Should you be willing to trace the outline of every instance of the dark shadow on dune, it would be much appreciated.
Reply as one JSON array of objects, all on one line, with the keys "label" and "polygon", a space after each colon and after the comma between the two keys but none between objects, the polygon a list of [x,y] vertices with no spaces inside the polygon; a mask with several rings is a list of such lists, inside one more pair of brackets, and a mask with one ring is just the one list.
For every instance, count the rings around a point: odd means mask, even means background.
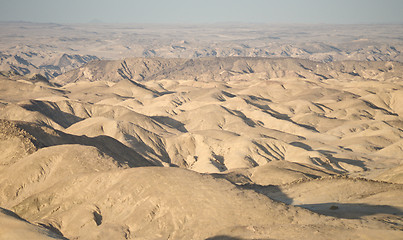
[{"label": "dark shadow on dune", "polygon": [[397,208],[387,205],[373,205],[357,203],[343,203],[332,202],[328,203],[308,204],[295,205],[323,215],[331,216],[340,218],[353,219],[359,219],[364,216],[367,216],[379,214],[390,214],[398,216],[403,217],[403,211]]},{"label": "dark shadow on dune", "polygon": [[[362,203],[349,203],[331,202],[326,203],[307,204],[293,205],[296,206],[304,208],[316,213],[324,215],[329,216],[340,218],[351,219],[360,219],[365,216],[370,216],[380,214],[385,214],[394,215],[398,217],[403,217],[403,211],[400,209],[392,206],[386,205],[373,205]],[[275,201],[282,202],[286,204],[292,205],[293,199],[287,196],[287,194],[283,193],[279,187],[274,185],[264,186],[253,184],[246,184],[237,187],[244,189],[250,189],[256,192],[264,195]]]},{"label": "dark shadow on dune", "polygon": [[218,179],[224,179],[228,181],[237,186],[243,186],[246,184],[252,184],[252,180],[247,176],[241,173],[233,172],[229,172],[227,173],[214,173],[208,174],[211,176]]},{"label": "dark shadow on dune", "polygon": [[212,157],[215,158],[210,160],[212,164],[216,167],[222,172],[228,170],[224,163],[224,157],[220,155],[218,155],[213,152],[212,153]]},{"label": "dark shadow on dune", "polygon": [[[253,102],[249,100],[245,99],[245,101],[246,103],[251,105],[260,109],[264,112],[270,115],[275,118],[282,120],[290,120],[290,118],[287,114],[283,114],[279,112],[274,110],[269,106],[266,104],[264,105]],[[252,97],[251,99],[253,99]]]},{"label": "dark shadow on dune", "polygon": [[252,100],[256,101],[259,100],[269,102],[271,103],[273,101],[267,98],[260,97],[252,95],[248,95],[248,97]]},{"label": "dark shadow on dune", "polygon": [[240,111],[235,110],[231,110],[223,106],[220,107],[222,108],[228,112],[229,114],[233,115],[242,119],[244,123],[251,127],[255,127],[256,125],[256,124],[253,120],[249,118]]},{"label": "dark shadow on dune", "polygon": [[293,121],[294,120],[290,120],[291,122],[299,126],[312,131],[319,133],[319,132],[315,127],[305,124],[298,123]]},{"label": "dark shadow on dune", "polygon": [[1,207],[0,208],[0,212],[8,216],[10,216],[23,221],[27,222],[27,221],[23,219],[15,213],[14,212],[7,209],[5,209]]},{"label": "dark shadow on dune", "polygon": [[283,193],[279,187],[275,185],[269,185],[265,186],[256,184],[254,184],[252,180],[246,175],[234,172],[227,173],[215,173],[207,174],[215,178],[224,179],[235,185],[238,188],[243,190],[247,189],[248,190],[252,190],[269,198],[275,201],[282,202],[289,204],[293,203],[293,199],[288,197],[287,195]]},{"label": "dark shadow on dune", "polygon": [[246,184],[244,185],[238,186],[243,189],[249,189],[254,191],[260,194],[262,194],[271,199],[275,201],[282,202],[288,204],[292,204],[293,200],[293,199],[289,197],[284,193],[283,193],[279,187],[275,185],[271,185],[265,186],[254,184]]},{"label": "dark shadow on dune", "polygon": [[[127,79],[136,86],[144,89],[153,93],[154,95],[155,93],[155,97],[163,95],[161,93],[155,90],[151,89],[150,89],[144,85],[138,82],[131,79]],[[140,76],[142,76],[141,74]],[[143,78],[144,80],[144,77]]]},{"label": "dark shadow on dune", "polygon": [[[19,123],[18,127],[24,130],[33,136],[38,140],[37,147],[39,148],[67,144],[77,144],[95,147],[104,153],[115,159],[118,163],[125,164],[131,167],[152,166],[162,166],[162,164],[158,162],[152,162],[144,158],[138,153],[135,150],[128,147],[117,140],[111,137],[103,135],[95,137],[80,136],[68,134],[54,129],[53,128],[41,127],[39,125],[27,123],[23,124]],[[53,134],[49,133],[53,131]]]},{"label": "dark shadow on dune", "polygon": [[[51,237],[51,235],[56,234],[56,236],[53,236],[54,237],[57,237],[57,239],[67,239],[63,237],[63,235],[60,231],[60,230],[56,228],[52,225],[47,225],[40,223],[38,225],[49,230],[52,233],[46,235]],[[26,220],[22,218],[12,211],[0,207],[0,212],[6,215],[30,224],[32,224]]]},{"label": "dark shadow on dune", "polygon": [[241,118],[247,125],[251,127],[255,127],[256,125],[256,124],[253,120],[249,118],[244,114],[240,111],[236,110],[231,110],[234,115]]},{"label": "dark shadow on dune", "polygon": [[91,146],[95,147],[104,152],[112,157],[117,160],[122,160],[131,167],[148,166],[158,165],[156,164],[158,163],[152,163],[144,158],[134,150],[128,147],[117,140],[108,136],[103,135],[91,138],[84,136],[74,136],[75,140],[69,144],[77,143],[83,145]]},{"label": "dark shadow on dune", "polygon": [[161,96],[165,95],[172,94],[176,93],[176,91],[163,91],[165,92],[160,92]]},{"label": "dark shadow on dune", "polygon": [[[364,163],[364,161],[351,159],[334,157],[333,154],[337,154],[336,152],[325,150],[318,150],[316,151],[324,155],[330,161],[340,169],[345,169],[339,164],[340,162],[344,163],[362,168],[363,172],[364,171],[368,170]],[[314,151],[310,146],[304,143],[300,142],[291,142],[290,145],[304,149],[308,151]],[[337,169],[336,169],[329,165],[322,165],[327,169],[333,171],[340,174],[344,173],[346,171],[341,171]],[[311,158],[321,162],[320,158]]]},{"label": "dark shadow on dune", "polygon": [[31,100],[29,104],[22,105],[20,106],[29,111],[38,112],[42,114],[55,122],[64,128],[67,128],[83,119],[72,114],[67,113],[62,111],[57,105],[56,103],[50,102],[39,101],[35,100]]},{"label": "dark shadow on dune", "polygon": [[179,131],[184,133],[188,132],[186,128],[185,129],[184,124],[176,120],[166,116],[152,116],[151,118],[159,123],[167,126],[178,130]]},{"label": "dark shadow on dune", "polygon": [[319,150],[317,151],[324,155],[334,164],[338,167],[342,169],[345,169],[338,164],[341,162],[346,163],[350,165],[356,166],[362,168],[364,172],[365,170],[366,172],[367,168],[364,163],[364,161],[358,160],[349,159],[343,158],[338,158],[333,156],[332,154],[336,154],[336,152],[329,151],[325,150]]},{"label": "dark shadow on dune", "polygon": [[[331,175],[336,174],[341,172],[338,171],[334,171],[334,173],[330,173],[320,169],[316,168],[314,168],[311,166],[299,163],[293,163],[300,166],[306,168],[316,171],[321,172],[325,174],[329,174]],[[320,176],[319,175],[315,175],[315,177],[311,177],[315,179],[316,178],[320,178]],[[306,174],[305,172],[302,173]],[[311,175],[306,175],[309,176]]]},{"label": "dark shadow on dune", "polygon": [[51,224],[48,224],[38,223],[38,225],[49,230],[50,231],[59,235],[63,237],[63,235],[61,231],[57,228]]},{"label": "dark shadow on dune", "polygon": [[301,142],[291,142],[290,145],[297,147],[302,148],[308,151],[312,151],[314,149],[310,148],[312,147],[308,145]]},{"label": "dark shadow on dune", "polygon": [[293,120],[286,114],[281,113],[277,111],[276,111],[267,105],[263,105],[256,103],[253,102],[246,99],[245,98],[245,102],[262,110],[262,112],[263,112],[270,115],[275,118],[280,120],[284,120],[292,123],[300,127],[310,130],[314,132],[320,132],[314,127],[309,125],[303,124],[298,123]]},{"label": "dark shadow on dune", "polygon": [[364,100],[362,100],[367,106],[375,110],[379,110],[383,112],[384,114],[389,115],[398,116],[398,114],[391,112],[383,108],[379,107],[372,103],[368,101]]},{"label": "dark shadow on dune", "polygon": [[[145,143],[141,140],[137,140],[136,138],[129,134],[124,134],[126,141],[130,141],[131,142],[131,146],[130,148],[148,156],[156,156],[158,160],[159,159],[165,162],[170,162],[170,158],[168,153],[166,152],[165,148],[160,149],[160,151],[157,151]],[[158,143],[161,145],[162,143],[163,142]],[[159,138],[158,139],[161,141]]]},{"label": "dark shadow on dune", "polygon": [[222,94],[230,98],[233,98],[237,96],[233,94],[225,91],[222,91]]},{"label": "dark shadow on dune", "polygon": [[[277,160],[282,160],[283,158],[284,153],[279,150],[278,148],[276,149],[271,147],[266,144],[266,147],[259,143],[253,140],[252,143],[257,146],[257,148],[261,150],[266,154]],[[253,166],[258,166],[258,165],[254,160],[252,161],[256,164]],[[272,153],[276,153],[277,156],[276,156]],[[271,151],[268,150],[270,149]]]}]

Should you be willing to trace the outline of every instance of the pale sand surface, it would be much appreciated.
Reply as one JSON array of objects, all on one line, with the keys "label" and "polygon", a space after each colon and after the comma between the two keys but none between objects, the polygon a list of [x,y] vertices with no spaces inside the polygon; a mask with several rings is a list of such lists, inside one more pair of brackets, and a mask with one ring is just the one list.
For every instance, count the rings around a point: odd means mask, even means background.
[{"label": "pale sand surface", "polygon": [[325,63],[299,59],[233,58],[168,59],[164,58],[130,58],[122,60],[95,61],[49,80],[9,73],[0,75],[0,239],[46,239],[50,238],[87,239],[401,239],[403,235],[403,194],[402,175],[403,153],[403,107],[403,64],[396,62],[370,62],[348,61]]}]

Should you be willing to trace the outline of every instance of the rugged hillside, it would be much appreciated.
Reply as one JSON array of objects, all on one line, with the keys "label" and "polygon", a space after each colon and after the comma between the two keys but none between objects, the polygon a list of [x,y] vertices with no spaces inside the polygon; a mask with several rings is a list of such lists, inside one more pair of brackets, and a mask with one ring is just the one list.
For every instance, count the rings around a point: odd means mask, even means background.
[{"label": "rugged hillside", "polygon": [[97,59],[120,59],[132,57],[163,58],[176,58],[193,59],[209,57],[225,57],[296,58],[325,62],[330,62],[351,60],[360,61],[384,61],[403,62],[402,26],[398,24],[368,25],[304,25],[249,24],[171,25],[139,24],[56,24],[17,22],[2,22],[0,26],[0,71],[13,71],[22,75],[39,73],[49,79]]},{"label": "rugged hillside", "polygon": [[[189,171],[175,168],[138,168],[127,170],[85,175],[65,181],[27,199],[13,208],[17,213],[33,221],[43,221],[60,229],[66,237],[81,236],[92,239],[105,238],[148,239],[152,238],[195,239],[203,239],[210,237],[224,236],[286,239],[296,234],[302,239],[313,239],[310,233],[303,229],[307,227],[318,229],[315,238],[320,239],[326,236],[333,238],[341,234],[345,237],[356,237],[360,238],[363,233],[368,237],[374,227],[388,227],[384,224],[368,221],[362,224],[354,220],[339,220],[314,214],[303,209],[287,206],[271,200],[250,190],[241,190],[226,181],[221,181]],[[384,234],[393,233],[393,229],[389,227]],[[61,189],[65,189],[63,195],[57,194]],[[284,228],[288,229],[288,233],[284,234]],[[80,216],[79,222],[75,216]],[[76,204],[80,202],[85,202],[85,204]],[[346,229],[345,223],[349,225]]]},{"label": "rugged hillside", "polygon": [[[306,164],[314,164],[336,172],[360,172],[364,175],[378,159],[389,166],[398,164],[400,159],[396,153],[402,151],[398,146],[401,139],[401,110],[398,103],[402,95],[400,82],[402,67],[400,63],[360,62],[320,63],[296,59],[209,58],[195,60],[173,59],[129,59],[121,61],[104,61],[94,62],[50,81],[68,85],[61,88],[40,85],[28,79],[23,81],[4,79],[4,99],[7,103],[3,105],[0,115],[5,119],[30,121],[77,135],[84,134],[90,137],[106,135],[119,141],[151,161],[177,165],[203,172],[213,172],[244,167],[254,167],[276,160],[284,160]],[[14,89],[28,90],[32,88],[31,95],[24,96]],[[226,77],[219,74],[220,70],[232,73]],[[391,155],[387,149],[394,150]]]},{"label": "rugged hillside", "polygon": [[26,51],[22,50],[6,51],[0,51],[0,71],[5,72],[12,72],[21,75],[31,75],[40,74],[48,79],[52,78],[70,70],[80,67],[86,63],[98,59],[97,56],[60,53],[54,53],[43,51],[35,52],[27,50]]},{"label": "rugged hillside", "polygon": [[348,61],[328,63],[323,63],[306,60],[286,58],[281,59],[261,58],[250,58],[232,57],[230,58],[211,58],[189,59],[161,59],[135,58],[113,61],[94,61],[81,68],[76,69],[56,78],[52,79],[52,82],[63,85],[69,83],[79,81],[108,81],[117,82],[124,79],[139,81],[170,79],[175,80],[219,81],[238,80],[265,80],[279,78],[300,78],[316,80],[337,79],[365,79],[399,81],[401,78],[403,70],[403,64],[395,62],[362,62]]},{"label": "rugged hillside", "polygon": [[[53,234],[71,239],[224,239],[232,237],[236,239],[345,239],[400,239],[403,227],[401,186],[402,164],[403,110],[400,103],[403,99],[402,64],[394,62],[363,62],[349,61],[326,63],[295,59],[239,58],[188,59],[136,58],[112,61],[94,61],[48,81],[43,78],[4,74],[0,79],[0,207],[14,212],[32,224],[1,215],[0,221],[26,229],[27,234]],[[12,234],[0,225],[0,238]]]}]

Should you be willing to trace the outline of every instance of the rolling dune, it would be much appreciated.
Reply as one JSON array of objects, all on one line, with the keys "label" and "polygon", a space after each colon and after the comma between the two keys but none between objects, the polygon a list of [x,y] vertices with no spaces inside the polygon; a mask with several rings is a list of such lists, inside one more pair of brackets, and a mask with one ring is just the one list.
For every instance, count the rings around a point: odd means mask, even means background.
[{"label": "rolling dune", "polygon": [[[358,61],[322,62],[289,58],[276,59],[230,57],[189,59],[173,58],[130,58],[122,60],[97,60],[48,80],[10,74],[0,75],[0,223],[0,238],[31,239],[63,238],[72,239],[378,239],[401,239],[403,227],[402,176],[403,151],[402,86],[403,66],[400,62],[362,62]],[[8,228],[22,228],[21,232],[11,232]]]}]

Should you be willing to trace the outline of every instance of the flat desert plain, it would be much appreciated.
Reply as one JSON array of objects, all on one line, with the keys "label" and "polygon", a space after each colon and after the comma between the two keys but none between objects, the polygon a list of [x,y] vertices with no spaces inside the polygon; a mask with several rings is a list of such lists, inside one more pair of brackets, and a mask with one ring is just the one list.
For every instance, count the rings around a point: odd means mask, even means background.
[{"label": "flat desert plain", "polygon": [[329,26],[274,26],[252,25],[234,27],[200,26],[148,26],[70,25],[15,23],[1,23],[0,76],[0,239],[309,239],[403,239],[403,85],[402,40],[398,36],[403,30],[401,25]]}]

